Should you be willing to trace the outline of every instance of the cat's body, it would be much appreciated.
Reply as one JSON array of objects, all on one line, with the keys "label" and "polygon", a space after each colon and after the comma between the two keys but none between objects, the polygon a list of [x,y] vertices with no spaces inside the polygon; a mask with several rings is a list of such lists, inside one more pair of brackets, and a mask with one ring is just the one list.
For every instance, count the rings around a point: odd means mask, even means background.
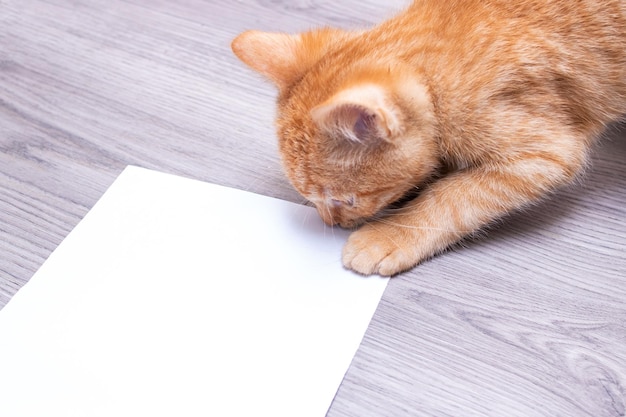
[{"label": "cat's body", "polygon": [[[361,273],[391,275],[411,267],[506,214],[537,201],[556,188],[572,181],[584,169],[590,148],[607,124],[626,114],[626,0],[417,0],[405,11],[368,31],[317,30],[297,35],[246,32],[233,41],[233,50],[243,61],[275,82],[279,89],[277,124],[282,157],[287,175],[298,191],[315,204],[325,222],[350,227],[369,221],[351,235],[343,253],[344,265]],[[385,207],[417,189],[420,193],[401,209],[383,216]]]}]

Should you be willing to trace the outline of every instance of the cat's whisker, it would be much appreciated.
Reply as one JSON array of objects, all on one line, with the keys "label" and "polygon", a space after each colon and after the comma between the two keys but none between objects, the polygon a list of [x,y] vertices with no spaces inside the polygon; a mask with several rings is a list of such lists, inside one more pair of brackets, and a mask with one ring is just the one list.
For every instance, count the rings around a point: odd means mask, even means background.
[{"label": "cat's whisker", "polygon": [[304,217],[303,216],[302,222],[302,226],[304,226],[309,221],[309,217],[311,213],[309,210],[307,210]]},{"label": "cat's whisker", "polygon": [[457,233],[468,234],[474,232],[471,230],[462,230],[446,228],[429,227],[410,225],[389,221],[383,218],[379,219],[375,219],[369,224],[374,224],[379,223],[399,227],[406,229],[415,230],[419,230],[436,231]]},{"label": "cat's whisker", "polygon": [[[399,249],[401,248],[401,245],[396,242],[393,237],[387,234],[384,235]],[[378,228],[377,228],[375,223],[370,223],[371,227],[378,230],[378,231],[382,231]]]},{"label": "cat's whisker", "polygon": [[333,216],[333,214],[329,207],[325,205],[324,207],[328,214],[328,218],[331,224],[334,224],[335,222]]}]

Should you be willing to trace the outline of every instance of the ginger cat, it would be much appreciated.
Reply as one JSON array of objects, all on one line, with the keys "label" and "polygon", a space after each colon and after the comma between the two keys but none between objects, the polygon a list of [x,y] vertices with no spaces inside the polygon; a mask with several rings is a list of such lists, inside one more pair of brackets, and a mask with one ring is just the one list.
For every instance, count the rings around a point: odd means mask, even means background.
[{"label": "ginger cat", "polygon": [[[626,0],[416,0],[403,12],[370,30],[348,31],[325,28],[295,35],[249,31],[237,36],[231,48],[242,61],[274,82],[279,89],[277,125],[280,149],[285,170],[294,187],[316,206],[325,223],[350,228],[364,224],[352,233],[343,251],[343,265],[360,273],[388,276],[407,270],[508,213],[537,202],[557,188],[573,181],[585,166],[590,148],[608,124],[626,114]],[[385,210],[392,204],[409,196],[415,196],[399,209]]]}]

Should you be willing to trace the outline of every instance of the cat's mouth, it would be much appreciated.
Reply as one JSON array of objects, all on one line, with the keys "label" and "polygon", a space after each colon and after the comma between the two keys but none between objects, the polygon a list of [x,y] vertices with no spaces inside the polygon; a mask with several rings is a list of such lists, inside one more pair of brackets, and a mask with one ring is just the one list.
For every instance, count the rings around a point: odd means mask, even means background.
[{"label": "cat's mouth", "polygon": [[366,222],[367,218],[362,216],[353,217],[349,216],[340,209],[335,207],[330,207],[322,205],[316,205],[317,210],[319,215],[324,222],[326,224],[330,226],[340,226],[341,228],[350,229],[356,228]]},{"label": "cat's mouth", "polygon": [[366,223],[367,219],[365,218],[358,218],[356,219],[344,220],[340,222],[336,223],[342,228],[347,229],[353,229],[357,228],[363,224]]},{"label": "cat's mouth", "polygon": [[338,226],[345,229],[355,229],[369,221],[384,217],[399,210],[419,195],[420,191],[419,187],[415,187],[403,194],[399,197],[384,205],[368,210],[354,208],[352,205],[338,204],[337,200],[332,204],[314,204],[320,216],[324,223],[330,226]]},{"label": "cat's mouth", "polygon": [[336,204],[313,203],[320,217],[327,226],[338,226],[347,229],[353,229],[358,227],[367,221],[367,219],[372,216],[368,213],[364,213],[353,208],[340,204]]},{"label": "cat's mouth", "polygon": [[375,211],[364,213],[354,213],[349,210],[343,210],[340,208],[329,207],[321,205],[316,205],[317,211],[324,223],[330,226],[338,226],[345,229],[355,229],[367,222],[384,216],[388,211],[396,209],[399,207],[400,202],[396,202]]}]

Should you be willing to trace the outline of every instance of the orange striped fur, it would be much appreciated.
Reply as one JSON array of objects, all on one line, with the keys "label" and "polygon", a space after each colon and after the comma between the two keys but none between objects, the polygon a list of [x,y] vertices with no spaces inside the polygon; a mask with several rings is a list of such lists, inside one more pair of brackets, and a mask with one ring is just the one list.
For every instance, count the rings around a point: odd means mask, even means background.
[{"label": "orange striped fur", "polygon": [[[395,17],[366,31],[322,29],[294,35],[248,31],[233,40],[232,49],[243,62],[273,81],[279,89],[277,127],[281,154],[286,173],[298,192],[315,204],[325,223],[359,228],[352,233],[342,253],[345,266],[363,274],[393,275],[412,267],[504,215],[535,202],[576,178],[585,166],[589,150],[607,124],[626,114],[626,0],[418,0]],[[384,210],[391,204],[413,192],[415,197],[395,211]]]}]

